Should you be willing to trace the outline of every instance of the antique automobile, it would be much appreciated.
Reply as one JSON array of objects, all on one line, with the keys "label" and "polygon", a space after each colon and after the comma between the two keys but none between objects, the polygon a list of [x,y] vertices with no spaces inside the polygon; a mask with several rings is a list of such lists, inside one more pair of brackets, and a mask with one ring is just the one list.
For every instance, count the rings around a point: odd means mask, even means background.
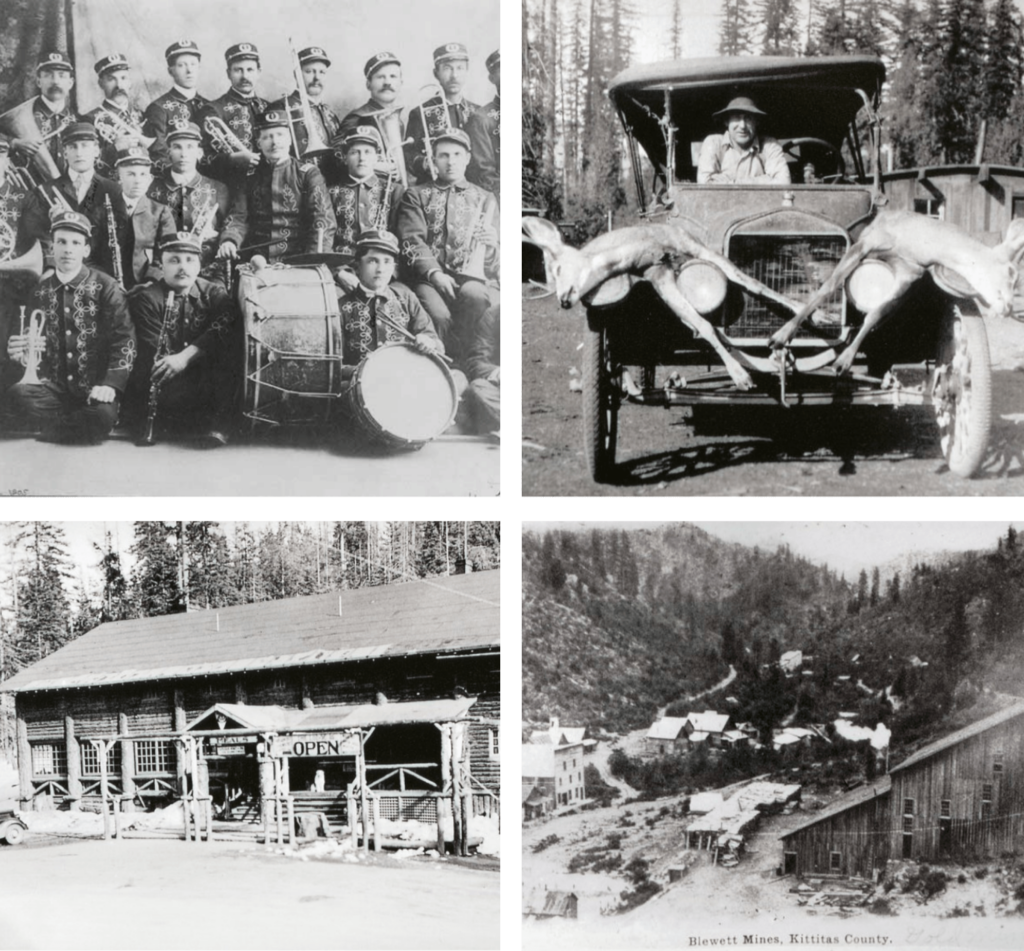
[{"label": "antique automobile", "polygon": [[[1012,218],[1024,214],[1024,170],[980,164],[884,172],[878,108],[885,68],[874,56],[828,58],[716,58],[667,62],[630,68],[613,79],[608,92],[626,131],[640,214],[621,233],[635,237],[681,229],[685,253],[666,260],[675,289],[634,270],[580,295],[587,308],[583,387],[586,457],[595,481],[614,480],[619,409],[624,401],[652,406],[728,407],[733,418],[747,406],[773,406],[797,416],[803,407],[932,406],[948,468],[961,477],[975,476],[986,458],[991,414],[991,372],[985,327],[972,285],[950,267],[926,267],[882,323],[856,342],[864,317],[897,286],[892,267],[879,260],[865,260],[824,300],[790,340],[768,342],[819,291],[880,209],[898,209],[951,222],[989,247],[998,245]],[[751,97],[766,115],[760,132],[781,142],[792,183],[697,184],[697,163],[703,139],[724,129],[718,113],[736,96]],[[711,344],[688,327],[680,312],[698,312],[715,330]],[[837,372],[836,362],[853,341],[852,364]],[[592,241],[608,252],[619,228]],[[639,257],[650,264],[651,250],[642,248]],[[694,245],[712,253],[693,256]],[[576,302],[562,293],[562,305]]]},{"label": "antique automobile", "polygon": [[22,841],[27,827],[12,811],[0,811],[0,840],[10,845],[17,845]]}]

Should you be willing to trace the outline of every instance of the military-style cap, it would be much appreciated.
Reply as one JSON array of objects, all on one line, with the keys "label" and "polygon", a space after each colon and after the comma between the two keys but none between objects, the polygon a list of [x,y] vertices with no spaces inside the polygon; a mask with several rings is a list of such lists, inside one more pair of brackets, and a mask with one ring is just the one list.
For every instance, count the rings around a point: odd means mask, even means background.
[{"label": "military-style cap", "polygon": [[456,128],[452,128],[451,130],[439,133],[431,138],[434,145],[444,141],[452,141],[464,147],[467,151],[471,151],[471,144],[468,134],[463,130]]},{"label": "military-style cap", "polygon": [[124,166],[139,165],[150,166],[153,164],[146,149],[137,144],[133,144],[127,147],[118,149],[115,166],[119,168]]},{"label": "military-style cap", "polygon": [[713,114],[714,117],[722,116],[735,112],[739,112],[762,116],[768,115],[758,108],[751,98],[745,97],[736,97],[724,108]]},{"label": "military-style cap", "polygon": [[393,64],[401,66],[401,62],[394,53],[385,51],[377,53],[368,60],[364,66],[364,78],[369,79],[377,69],[388,64]]},{"label": "military-style cap", "polygon": [[331,62],[324,50],[318,46],[312,46],[299,51],[298,58],[301,66],[308,63],[318,61],[323,62],[327,67],[331,67]]},{"label": "military-style cap", "polygon": [[65,145],[71,142],[82,140],[89,140],[98,141],[99,139],[97,131],[92,123],[84,122],[70,123],[61,131],[60,136],[61,144]]},{"label": "military-style cap", "polygon": [[198,255],[202,255],[202,245],[199,237],[190,231],[180,231],[174,234],[167,235],[159,244],[158,253],[171,252],[189,252]]},{"label": "military-style cap", "polygon": [[10,139],[8,135],[4,133],[0,133],[0,153],[7,153],[10,149]]},{"label": "military-style cap", "polygon": [[49,51],[41,55],[36,68],[37,73],[44,69],[64,69],[74,73],[74,68],[68,57],[65,53],[54,51]]},{"label": "military-style cap", "polygon": [[92,228],[89,218],[78,212],[71,210],[57,210],[51,216],[51,222],[50,229],[51,233],[59,229],[74,230],[91,239]]},{"label": "military-style cap", "polygon": [[165,59],[169,66],[179,55],[186,54],[193,55],[200,59],[202,58],[197,44],[192,40],[185,39],[174,42],[170,45],[165,52]]},{"label": "military-style cap", "polygon": [[521,59],[519,52],[509,53],[504,53],[499,49],[497,49],[486,58],[485,64],[488,73],[501,63],[506,62],[513,63],[519,63]]},{"label": "military-style cap", "polygon": [[468,61],[469,57],[467,48],[463,43],[453,42],[441,46],[435,49],[433,53],[433,59],[435,66],[445,61],[462,59]]},{"label": "military-style cap", "polygon": [[360,143],[369,144],[375,147],[379,152],[384,150],[381,137],[377,129],[372,126],[358,126],[343,136],[339,136],[332,145],[346,150],[355,144]]},{"label": "military-style cap", "polygon": [[97,76],[102,76],[105,72],[114,70],[130,68],[127,59],[124,54],[118,53],[113,53],[103,58],[96,62],[94,68]]},{"label": "military-style cap", "polygon": [[288,117],[288,113],[286,109],[271,109],[262,113],[257,120],[257,129],[262,130],[280,127],[288,128],[290,125]]},{"label": "military-style cap", "polygon": [[246,42],[242,42],[229,47],[225,52],[225,59],[228,66],[239,60],[251,59],[259,63],[260,59],[258,49],[254,44]]},{"label": "military-style cap", "polygon": [[366,230],[360,234],[356,244],[356,251],[357,255],[364,250],[377,249],[386,251],[397,257],[400,252],[399,242],[396,236],[387,230]]},{"label": "military-style cap", "polygon": [[202,134],[197,124],[184,120],[177,120],[171,124],[171,127],[165,137],[166,142],[170,142],[177,139],[191,139],[202,142]]}]

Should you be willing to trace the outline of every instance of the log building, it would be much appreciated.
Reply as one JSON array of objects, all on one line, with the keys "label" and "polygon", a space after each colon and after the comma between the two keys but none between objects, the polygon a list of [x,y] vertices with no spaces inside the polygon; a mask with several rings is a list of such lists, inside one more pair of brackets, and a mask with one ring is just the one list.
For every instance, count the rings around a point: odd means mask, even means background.
[{"label": "log building", "polygon": [[297,812],[323,812],[338,823],[369,815],[436,823],[448,817],[458,839],[473,814],[497,814],[500,789],[499,748],[500,687],[499,570],[320,595],[102,624],[3,684],[15,697],[21,809],[32,809],[44,801],[76,810],[112,801],[121,812],[151,807],[198,790],[218,813],[232,818],[257,817],[269,799],[287,798]]},{"label": "log building", "polygon": [[784,872],[800,874],[830,872],[868,876],[894,857],[930,862],[942,859],[966,861],[1024,851],[1024,702],[1016,703],[922,748],[897,765],[883,779],[855,791],[782,836]]}]

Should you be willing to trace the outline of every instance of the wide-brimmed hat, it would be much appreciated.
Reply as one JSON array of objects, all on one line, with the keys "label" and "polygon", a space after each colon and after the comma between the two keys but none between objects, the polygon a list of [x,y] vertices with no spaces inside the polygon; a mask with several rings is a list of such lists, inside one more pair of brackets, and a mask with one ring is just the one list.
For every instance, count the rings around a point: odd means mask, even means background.
[{"label": "wide-brimmed hat", "polygon": [[767,114],[757,107],[753,100],[747,97],[736,97],[724,108],[713,114],[716,117],[722,116],[735,112],[739,112],[746,113],[758,116],[766,116]]}]

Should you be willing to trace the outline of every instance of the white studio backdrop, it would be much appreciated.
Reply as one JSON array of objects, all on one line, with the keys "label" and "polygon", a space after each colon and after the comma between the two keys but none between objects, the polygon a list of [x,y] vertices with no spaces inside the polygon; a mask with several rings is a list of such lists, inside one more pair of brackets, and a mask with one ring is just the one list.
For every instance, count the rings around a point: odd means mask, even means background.
[{"label": "white studio backdrop", "polygon": [[262,71],[256,94],[272,102],[295,88],[288,39],[293,38],[295,50],[316,45],[324,49],[332,63],[327,79],[325,100],[341,116],[368,99],[362,68],[375,52],[389,50],[402,61],[404,85],[400,98],[405,117],[420,100],[419,87],[433,80],[432,50],[448,42],[464,42],[471,56],[465,96],[477,104],[489,102],[496,92],[487,79],[485,58],[499,47],[499,0],[432,0],[428,3],[401,0],[141,0],[72,0],[78,110],[84,114],[103,101],[92,64],[115,51],[127,56],[134,79],[133,96],[143,107],[171,87],[163,52],[174,40],[195,40],[203,56],[198,91],[213,100],[228,90],[223,51],[238,42],[252,42],[260,51]]}]

